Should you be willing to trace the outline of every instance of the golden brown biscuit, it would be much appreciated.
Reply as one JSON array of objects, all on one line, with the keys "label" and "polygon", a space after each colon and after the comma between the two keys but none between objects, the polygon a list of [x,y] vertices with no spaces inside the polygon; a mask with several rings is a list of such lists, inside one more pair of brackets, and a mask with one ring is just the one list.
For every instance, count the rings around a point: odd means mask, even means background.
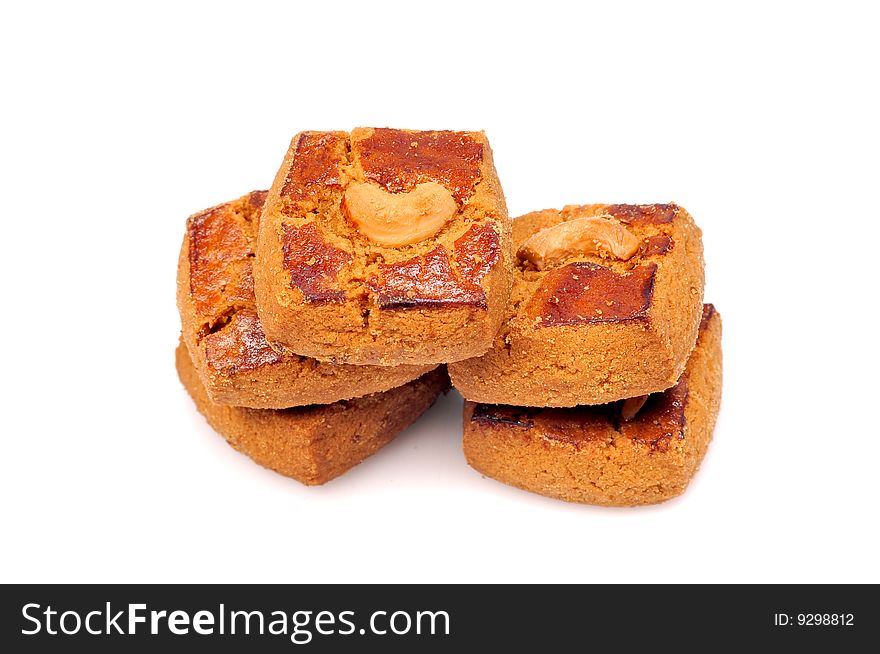
[{"label": "golden brown biscuit", "polygon": [[513,239],[518,257],[507,320],[486,355],[449,365],[453,385],[469,400],[481,403],[562,407],[603,403],[664,390],[677,382],[697,337],[704,283],[704,270],[701,232],[685,209],[671,205],[587,205],[530,213],[513,222]]},{"label": "golden brown biscuit", "polygon": [[208,422],[235,448],[263,466],[308,485],[322,484],[340,475],[373,454],[411,424],[436,401],[437,397],[450,386],[444,369],[439,368],[397,388],[348,401],[342,401],[331,404],[276,410],[242,408],[218,404],[210,399],[182,339],[176,351],[176,364],[181,381]]},{"label": "golden brown biscuit", "polygon": [[573,502],[613,506],[625,506],[656,503],[681,494],[700,465],[711,439],[720,404],[722,379],[721,318],[712,305],[704,305],[699,338],[681,378],[674,387],[649,397],[630,421],[625,420],[626,410],[620,403],[598,406],[566,408],[532,408],[465,403],[463,448],[469,464],[486,476],[529,491]]},{"label": "golden brown biscuit", "polygon": [[325,404],[395,388],[429,371],[433,365],[385,367],[334,365],[292,354],[279,354],[268,345],[256,312],[253,285],[255,227],[267,192],[256,191],[236,200],[193,215],[189,218],[179,259],[177,299],[182,321],[184,339],[210,398],[215,402],[255,408],[282,408],[313,404]]},{"label": "golden brown biscuit", "polygon": [[278,348],[328,361],[357,364],[435,364],[480,355],[488,349],[502,319],[510,288],[510,224],[488,141],[482,132],[420,131],[360,128],[350,132],[304,132],[295,136],[267,198],[257,241],[258,267],[254,270],[257,308],[269,341]]}]

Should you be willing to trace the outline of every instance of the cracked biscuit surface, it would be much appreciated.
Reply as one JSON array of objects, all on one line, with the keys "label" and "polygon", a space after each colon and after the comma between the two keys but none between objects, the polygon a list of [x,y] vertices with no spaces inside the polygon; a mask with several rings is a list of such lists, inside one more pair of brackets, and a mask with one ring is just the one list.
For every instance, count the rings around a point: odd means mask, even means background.
[{"label": "cracked biscuit surface", "polygon": [[[518,255],[506,320],[487,354],[448,366],[454,386],[469,400],[481,403],[557,407],[598,404],[661,391],[674,385],[681,374],[697,336],[703,295],[704,269],[701,232],[687,212],[678,205],[612,205],[594,204],[530,213],[513,221],[513,246]],[[568,227],[581,224],[591,231],[585,233]]]},{"label": "cracked biscuit surface", "polygon": [[509,295],[512,265],[509,219],[487,139],[482,132],[425,131],[359,128],[346,132],[303,132],[295,136],[266,200],[258,234],[255,285],[258,312],[269,342],[276,348],[328,361],[364,365],[432,364],[459,360],[485,353],[498,330]]},{"label": "cracked biscuit surface", "polygon": [[638,401],[634,412],[627,412],[625,402],[568,408],[543,408],[480,404],[465,401],[463,448],[469,464],[484,475],[532,492],[572,502],[612,506],[627,506],[657,503],[683,493],[701,463],[710,442],[720,405],[722,381],[721,319],[712,305],[704,305],[698,341],[677,384],[671,388]]},{"label": "cracked biscuit surface", "polygon": [[433,369],[433,365],[407,365],[386,367],[335,365],[293,354],[276,352],[268,343],[256,311],[253,284],[254,244],[259,215],[266,197],[266,191],[256,191],[235,200],[195,214],[188,219],[178,265],[177,300],[182,322],[182,334],[208,395],[213,402],[263,409],[330,403],[387,390],[408,382]]},{"label": "cracked biscuit surface", "polygon": [[397,388],[346,401],[285,409],[256,409],[223,405],[211,400],[182,338],[176,352],[176,365],[182,383],[207,421],[233,447],[259,464],[307,485],[319,485],[337,477],[376,452],[419,418],[449,386],[448,376],[442,366]]}]

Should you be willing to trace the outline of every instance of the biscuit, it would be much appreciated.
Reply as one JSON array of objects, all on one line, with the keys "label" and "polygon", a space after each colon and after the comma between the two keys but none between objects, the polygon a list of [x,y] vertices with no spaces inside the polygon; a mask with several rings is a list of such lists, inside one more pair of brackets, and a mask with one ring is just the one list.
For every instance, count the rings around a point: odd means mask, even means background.
[{"label": "biscuit", "polygon": [[196,214],[189,218],[179,258],[177,300],[182,320],[183,336],[211,400],[218,403],[257,408],[282,408],[313,404],[325,404],[395,388],[418,377],[434,367],[422,365],[387,367],[333,365],[296,355],[278,353],[268,345],[256,311],[253,284],[255,226],[267,192],[253,192],[239,199]]},{"label": "biscuit", "polygon": [[176,364],[180,379],[208,423],[236,449],[263,466],[308,485],[320,485],[340,475],[380,449],[411,424],[450,386],[444,368],[438,368],[400,387],[348,401],[279,410],[242,408],[218,404],[210,399],[182,339],[176,351]]},{"label": "biscuit", "polygon": [[303,132],[294,137],[268,196],[260,224],[256,248],[259,265],[255,271],[257,309],[269,342],[279,349],[338,363],[391,365],[406,364],[424,365],[459,360],[484,353],[490,346],[502,320],[510,289],[512,261],[509,218],[488,141],[482,132],[423,131],[359,128],[350,132]]},{"label": "biscuit", "polygon": [[681,494],[700,465],[711,439],[720,404],[722,380],[721,318],[712,305],[704,305],[697,344],[678,383],[667,391],[649,396],[639,411],[628,421],[622,417],[622,403],[569,408],[532,408],[465,403],[463,448],[469,464],[484,475],[532,492],[572,502],[612,506],[626,506],[657,503]]},{"label": "biscuit", "polygon": [[696,340],[700,319],[704,280],[701,232],[684,208],[669,205],[587,205],[530,213],[513,221],[513,241],[518,255],[508,317],[487,354],[448,366],[453,385],[469,400],[482,403],[558,407],[598,404],[661,391],[677,383]]}]

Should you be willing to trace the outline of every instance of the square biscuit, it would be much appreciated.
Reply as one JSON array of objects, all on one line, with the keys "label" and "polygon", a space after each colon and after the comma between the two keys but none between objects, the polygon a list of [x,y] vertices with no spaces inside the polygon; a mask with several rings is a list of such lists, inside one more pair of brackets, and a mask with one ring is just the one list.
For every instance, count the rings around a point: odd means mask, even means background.
[{"label": "square biscuit", "polygon": [[500,326],[511,283],[510,223],[488,140],[482,132],[424,131],[358,128],[350,132],[303,132],[295,136],[269,193],[258,229],[255,286],[258,312],[269,342],[278,349],[337,363],[392,365],[404,364],[423,365],[454,361],[485,353]]},{"label": "square biscuit", "polygon": [[538,494],[578,503],[612,506],[629,506],[661,502],[683,493],[701,463],[710,442],[720,405],[722,381],[721,318],[712,305],[704,305],[698,342],[678,383],[665,391],[649,396],[635,415],[626,421],[621,403],[569,408],[537,408],[465,403],[463,447],[468,463],[485,476]]},{"label": "square biscuit", "polygon": [[207,421],[233,447],[259,464],[307,485],[320,485],[342,474],[376,452],[419,418],[449,386],[448,377],[442,367],[394,389],[347,401],[285,409],[255,409],[222,405],[211,400],[182,338],[176,352],[176,365],[182,383]]},{"label": "square biscuit", "polygon": [[182,334],[211,402],[263,409],[330,403],[388,390],[413,380],[432,369],[433,365],[407,365],[387,367],[336,365],[297,355],[277,352],[269,346],[255,308],[253,270],[256,227],[266,195],[266,191],[256,191],[235,200],[195,214],[188,219],[178,262],[177,300],[182,322]]},{"label": "square biscuit", "polygon": [[[448,366],[454,386],[469,400],[480,403],[564,407],[603,403],[661,391],[677,383],[695,342],[700,321],[704,282],[704,268],[701,232],[687,212],[677,205],[609,205],[596,204],[530,213],[513,221],[513,239],[517,254],[513,288],[505,322],[487,354]],[[626,242],[630,249],[621,255],[608,250]]]}]

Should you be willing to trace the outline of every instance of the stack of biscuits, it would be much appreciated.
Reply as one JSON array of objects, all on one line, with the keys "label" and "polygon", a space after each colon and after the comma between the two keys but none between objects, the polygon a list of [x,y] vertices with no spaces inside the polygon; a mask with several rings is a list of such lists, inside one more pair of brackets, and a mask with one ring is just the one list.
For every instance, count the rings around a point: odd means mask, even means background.
[{"label": "stack of biscuits", "polygon": [[178,266],[178,304],[183,325],[176,363],[181,380],[210,424],[234,446],[258,463],[307,484],[324,484],[374,453],[412,423],[452,384],[464,395],[464,451],[469,464],[488,477],[541,494],[582,503],[625,506],[659,502],[682,493],[706,452],[721,399],[721,317],[702,300],[704,279],[701,233],[688,212],[675,205],[587,205],[535,212],[511,221],[484,133],[360,128],[347,132],[303,132],[294,137],[272,186],[189,217]]}]

